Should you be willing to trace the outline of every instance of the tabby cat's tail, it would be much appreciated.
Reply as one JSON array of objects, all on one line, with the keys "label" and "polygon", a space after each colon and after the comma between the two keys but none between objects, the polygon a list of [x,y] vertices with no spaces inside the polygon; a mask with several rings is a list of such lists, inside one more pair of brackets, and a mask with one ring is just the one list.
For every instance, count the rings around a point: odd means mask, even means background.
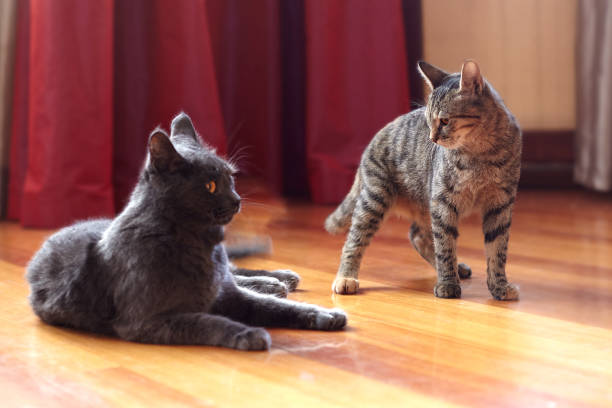
[{"label": "tabby cat's tail", "polygon": [[350,225],[352,214],[359,196],[361,181],[358,171],[351,189],[342,202],[333,213],[328,216],[324,224],[325,228],[329,233],[334,234],[346,232]]},{"label": "tabby cat's tail", "polygon": [[237,235],[232,235],[226,240],[224,244],[228,258],[233,259],[241,258],[254,255],[267,254],[272,252],[272,242],[270,238],[266,236],[253,236],[253,237]]}]

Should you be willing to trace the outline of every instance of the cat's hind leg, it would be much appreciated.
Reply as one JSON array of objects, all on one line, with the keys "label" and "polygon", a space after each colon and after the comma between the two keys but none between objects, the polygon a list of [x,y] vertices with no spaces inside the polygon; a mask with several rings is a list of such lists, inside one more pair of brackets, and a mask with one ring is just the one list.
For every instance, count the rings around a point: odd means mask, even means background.
[{"label": "cat's hind leg", "polygon": [[458,274],[461,280],[462,279],[467,279],[471,278],[472,274],[472,271],[468,264],[463,263],[459,263],[458,266]]},{"label": "cat's hind leg", "polygon": [[286,327],[302,329],[327,330],[340,330],[346,325],[347,319],[346,314],[340,309],[327,309],[314,305],[292,301],[258,293],[244,288],[238,287],[229,282],[225,282],[221,294],[214,304],[212,312],[249,325],[257,326]]},{"label": "cat's hind leg", "polygon": [[428,226],[426,222],[416,222],[416,221],[411,224],[409,235],[410,240],[413,246],[420,255],[424,259],[435,268],[435,257],[432,232],[430,226]]},{"label": "cat's hind leg", "polygon": [[271,343],[270,336],[263,328],[251,327],[223,316],[201,313],[180,313],[157,316],[146,321],[135,323],[118,323],[113,327],[118,336],[126,340],[144,343],[161,344],[202,345],[219,346],[244,350],[263,350],[268,349]]},{"label": "cat's hind leg", "polygon": [[241,268],[231,264],[230,269],[234,276],[253,277],[268,277],[276,279],[285,285],[289,291],[294,291],[297,287],[300,281],[300,276],[296,273],[290,270],[257,270]]},{"label": "cat's hind leg", "polygon": [[[411,226],[409,236],[411,242],[419,254],[431,265],[435,268],[436,267],[435,260],[435,254],[433,240],[433,234],[430,226],[428,226],[426,222],[418,222],[414,221]],[[467,279],[471,277],[472,271],[468,265],[464,263],[458,263],[458,274],[461,279]]]}]

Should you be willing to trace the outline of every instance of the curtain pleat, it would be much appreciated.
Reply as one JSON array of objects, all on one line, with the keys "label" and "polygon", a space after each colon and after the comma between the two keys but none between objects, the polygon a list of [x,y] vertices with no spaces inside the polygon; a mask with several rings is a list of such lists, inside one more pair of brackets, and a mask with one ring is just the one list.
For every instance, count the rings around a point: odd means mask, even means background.
[{"label": "curtain pleat", "polygon": [[225,131],[214,68],[205,2],[201,0],[176,2],[165,0],[133,0],[116,2],[115,6],[114,119],[114,184],[116,192],[116,210],[121,209],[134,185],[145,155],[149,132],[158,124],[167,129],[173,116],[183,110],[189,114],[196,128],[207,143],[216,147],[220,154],[226,153]]},{"label": "curtain pleat", "polygon": [[92,214],[113,215],[113,192],[111,176],[112,156],[112,1],[83,2],[78,0],[63,0],[57,1],[31,0],[29,11],[28,75],[26,79],[28,86],[27,105],[14,108],[27,110],[25,127],[17,130],[27,138],[27,163],[19,212],[20,221],[25,226],[49,227],[64,224],[77,218],[86,218]]},{"label": "curtain pleat", "polygon": [[410,110],[405,51],[402,5],[400,1],[373,2],[368,0],[337,1],[305,1],[306,43],[306,123],[307,165],[310,190],[313,200],[318,203],[336,203],[349,191],[362,152],[377,131],[397,116]]},{"label": "curtain pleat", "polygon": [[580,184],[599,191],[612,191],[612,4],[606,0],[581,0],[579,6],[577,56],[577,129],[575,179]]},{"label": "curtain pleat", "polygon": [[8,159],[10,135],[10,129],[12,109],[12,100],[15,34],[17,4],[15,0],[5,0],[0,2],[0,215],[4,216],[6,212],[5,206],[8,180]]},{"label": "curtain pleat", "polygon": [[262,177],[270,190],[291,195],[309,196],[317,203],[338,202],[349,189],[362,151],[377,130],[391,120],[410,109],[402,0],[375,2],[364,0],[305,1],[301,0],[205,0],[181,1],[163,0],[97,1],[63,0],[23,0],[18,3],[8,199],[8,217],[28,226],[58,227],[83,218],[112,215],[123,207],[136,180],[145,153],[148,134],[157,124],[167,128],[170,119],[182,109],[190,115],[204,139],[222,154],[237,153],[239,166],[249,174]]},{"label": "curtain pleat", "polygon": [[250,175],[263,177],[272,191],[280,191],[283,177],[283,170],[281,165],[282,149],[280,124],[281,112],[281,69],[279,47],[279,0],[244,1],[240,0],[209,0],[207,3],[211,36],[215,58],[215,63],[228,140],[229,152],[239,159],[237,163],[242,171]]}]

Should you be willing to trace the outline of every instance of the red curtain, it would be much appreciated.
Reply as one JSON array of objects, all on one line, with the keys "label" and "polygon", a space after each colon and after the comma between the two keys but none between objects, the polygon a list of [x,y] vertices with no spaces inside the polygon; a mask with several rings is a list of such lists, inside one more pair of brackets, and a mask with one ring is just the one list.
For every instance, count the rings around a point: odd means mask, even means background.
[{"label": "red curtain", "polygon": [[341,200],[350,189],[361,154],[376,132],[395,117],[409,110],[409,102],[401,1],[374,2],[369,0],[352,0],[350,1],[305,1],[305,16],[307,37],[306,48],[307,73],[306,132],[308,176],[314,201],[322,203],[335,203]]},{"label": "red curtain", "polygon": [[145,154],[148,134],[157,124],[167,127],[172,116],[182,110],[188,112],[205,139],[222,153],[242,151],[241,168],[264,178],[273,191],[289,193],[308,193],[316,203],[336,202],[348,191],[363,148],[378,129],[398,115],[409,110],[407,75],[401,1],[333,0],[323,2],[270,0],[246,1],[235,0],[181,1],[164,0],[96,1],[66,0],[26,0],[19,2],[8,214],[26,226],[55,227],[89,216],[111,215],[120,210],[133,186]]}]

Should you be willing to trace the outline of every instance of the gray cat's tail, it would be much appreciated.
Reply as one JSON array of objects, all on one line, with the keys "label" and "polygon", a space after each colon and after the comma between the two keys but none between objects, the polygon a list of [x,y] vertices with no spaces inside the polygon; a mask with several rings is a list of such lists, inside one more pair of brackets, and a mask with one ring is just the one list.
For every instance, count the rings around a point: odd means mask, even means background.
[{"label": "gray cat's tail", "polygon": [[270,238],[266,236],[244,237],[237,237],[233,236],[224,243],[227,255],[231,259],[241,258],[254,255],[267,254],[272,251],[272,242]]},{"label": "gray cat's tail", "polygon": [[333,213],[328,216],[324,223],[325,228],[329,233],[334,234],[342,233],[347,231],[350,225],[353,211],[360,193],[361,183],[359,173],[358,171],[351,189],[342,202]]}]

